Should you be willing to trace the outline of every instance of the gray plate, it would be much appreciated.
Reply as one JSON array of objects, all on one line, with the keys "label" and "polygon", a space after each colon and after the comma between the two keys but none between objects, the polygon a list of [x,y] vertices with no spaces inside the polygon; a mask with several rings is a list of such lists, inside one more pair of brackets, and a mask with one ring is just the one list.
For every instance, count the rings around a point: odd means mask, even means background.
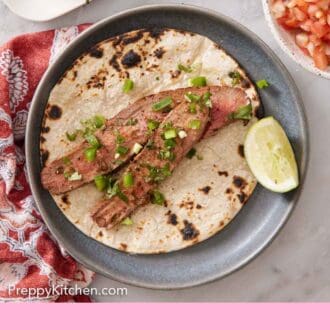
[{"label": "gray plate", "polygon": [[302,187],[295,191],[284,195],[272,193],[258,186],[249,201],[231,224],[218,234],[207,240],[192,247],[176,252],[160,255],[129,255],[110,248],[86,236],[73,226],[64,216],[54,202],[50,194],[40,186],[39,138],[41,122],[50,91],[64,72],[78,56],[88,50],[97,42],[128,31],[145,27],[167,27],[192,31],[206,36],[222,45],[246,70],[253,80],[264,78],[271,82],[272,87],[260,92],[262,100],[267,115],[273,115],[281,122],[289,136],[296,154],[302,182],[305,174],[308,155],[308,136],[302,102],[294,82],[275,54],[256,36],[238,23],[217,13],[195,7],[180,5],[155,5],[129,10],[106,19],[96,24],[77,38],[59,57],[44,76],[35,94],[29,114],[27,130],[26,149],[28,172],[33,193],[38,207],[51,232],[73,257],[94,271],[122,282],[144,287],[170,289],[188,287],[208,282],[223,277],[243,266],[267,246],[283,226],[297,201]]}]

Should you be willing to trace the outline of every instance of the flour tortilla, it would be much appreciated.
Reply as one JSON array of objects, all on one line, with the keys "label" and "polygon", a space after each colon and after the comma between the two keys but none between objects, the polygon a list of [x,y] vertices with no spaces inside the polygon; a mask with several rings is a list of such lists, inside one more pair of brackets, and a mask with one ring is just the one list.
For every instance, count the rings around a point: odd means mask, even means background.
[{"label": "flour tortilla", "polygon": [[[144,30],[133,31],[105,41],[97,45],[89,52],[81,56],[64,75],[51,92],[44,118],[41,136],[41,154],[44,164],[62,156],[82,141],[69,142],[65,137],[65,132],[81,128],[80,121],[91,118],[94,114],[101,114],[109,118],[140,98],[160,91],[188,87],[188,78],[196,76],[206,76],[209,85],[233,85],[228,73],[238,70],[244,79],[240,85],[251,99],[254,112],[258,110],[260,104],[258,95],[255,88],[239,65],[215,43],[203,36],[187,32],[170,29],[156,31]],[[204,160],[192,159],[184,159],[170,178],[160,185],[159,189],[166,197],[167,207],[149,204],[138,209],[131,217],[134,223],[130,226],[120,225],[110,230],[98,227],[91,219],[89,212],[93,206],[102,196],[92,183],[60,196],[53,196],[56,203],[71,222],[85,234],[113,248],[132,253],[163,253],[181,249],[207,239],[222,229],[231,221],[246,202],[256,186],[256,181],[250,171],[242,154],[242,147],[245,135],[249,127],[256,119],[252,119],[249,124],[239,121],[233,123],[221,130],[213,137],[203,140],[196,146],[197,154],[202,156]],[[128,77],[135,82],[134,90],[127,94],[122,92],[123,81]],[[176,71],[178,63],[192,66],[194,70],[190,73]]]}]

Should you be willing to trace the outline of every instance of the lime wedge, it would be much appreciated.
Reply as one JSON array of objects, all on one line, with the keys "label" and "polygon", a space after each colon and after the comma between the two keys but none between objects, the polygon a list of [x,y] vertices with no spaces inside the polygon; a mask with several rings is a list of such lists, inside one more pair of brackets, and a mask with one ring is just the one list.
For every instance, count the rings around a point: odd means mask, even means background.
[{"label": "lime wedge", "polygon": [[283,193],[291,190],[297,187],[299,183],[297,164],[295,158],[291,145],[285,132],[279,123],[272,117],[267,117],[253,124],[249,130],[245,139],[244,148],[245,157],[252,172],[260,184],[271,191]]}]

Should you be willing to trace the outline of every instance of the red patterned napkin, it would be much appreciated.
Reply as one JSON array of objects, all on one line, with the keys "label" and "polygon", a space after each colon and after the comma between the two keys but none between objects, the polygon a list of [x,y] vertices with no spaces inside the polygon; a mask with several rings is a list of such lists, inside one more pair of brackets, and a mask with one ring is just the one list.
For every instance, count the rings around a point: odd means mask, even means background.
[{"label": "red patterned napkin", "polygon": [[24,138],[26,121],[32,96],[43,74],[48,66],[60,51],[83,30],[89,25],[83,25],[44,32],[29,34],[17,37],[0,47],[0,300],[35,300],[64,301],[72,300],[77,301],[89,301],[89,297],[82,294],[72,295],[71,291],[67,292],[63,288],[85,287],[89,285],[94,274],[80,265],[69,256],[57,243],[45,226],[36,207],[28,184],[25,165],[24,146]]}]

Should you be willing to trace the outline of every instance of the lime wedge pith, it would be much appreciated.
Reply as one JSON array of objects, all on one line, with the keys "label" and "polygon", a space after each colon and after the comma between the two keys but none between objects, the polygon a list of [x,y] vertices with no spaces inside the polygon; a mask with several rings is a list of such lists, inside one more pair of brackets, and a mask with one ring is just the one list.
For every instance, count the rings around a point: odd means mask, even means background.
[{"label": "lime wedge pith", "polygon": [[252,172],[260,184],[271,191],[283,193],[296,188],[299,184],[298,170],[293,150],[284,130],[278,122],[272,117],[266,117],[253,125],[249,130],[245,139],[244,147],[244,151],[247,162]]}]

